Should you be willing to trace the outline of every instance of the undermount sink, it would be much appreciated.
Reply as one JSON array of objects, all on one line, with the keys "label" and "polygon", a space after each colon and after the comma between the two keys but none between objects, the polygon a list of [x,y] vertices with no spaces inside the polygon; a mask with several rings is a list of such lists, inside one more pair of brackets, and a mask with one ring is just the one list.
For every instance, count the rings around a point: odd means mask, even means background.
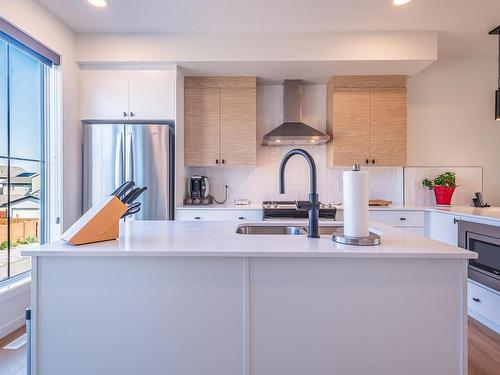
[{"label": "undermount sink", "polygon": [[240,234],[251,235],[306,235],[307,233],[304,228],[299,226],[277,225],[252,225],[242,224],[237,227],[236,233]]},{"label": "undermount sink", "polygon": [[[281,225],[265,225],[245,224],[241,224],[236,228],[236,233],[240,234],[249,235],[307,235],[308,228],[305,226]],[[334,232],[343,228],[340,224],[337,226],[333,225],[323,226],[319,226],[319,235],[330,235]]]},{"label": "undermount sink", "polygon": [[[339,225],[335,225],[321,226],[321,224],[318,228],[318,231],[319,235],[330,235],[336,232],[343,230],[343,227],[340,223]],[[308,229],[307,227],[304,227],[304,229],[307,234]]]}]

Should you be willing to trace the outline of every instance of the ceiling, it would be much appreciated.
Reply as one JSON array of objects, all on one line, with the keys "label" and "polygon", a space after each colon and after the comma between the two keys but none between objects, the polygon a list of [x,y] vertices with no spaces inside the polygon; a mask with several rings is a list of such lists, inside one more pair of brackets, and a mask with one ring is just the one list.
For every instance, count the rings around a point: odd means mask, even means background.
[{"label": "ceiling", "polygon": [[102,9],[89,5],[86,0],[38,0],[78,33],[157,33],[180,32],[308,32],[363,31],[439,31],[439,54],[496,54],[496,38],[487,35],[488,31],[500,24],[500,0],[413,0],[408,4],[398,7],[394,6],[391,0],[110,0],[109,7]]}]

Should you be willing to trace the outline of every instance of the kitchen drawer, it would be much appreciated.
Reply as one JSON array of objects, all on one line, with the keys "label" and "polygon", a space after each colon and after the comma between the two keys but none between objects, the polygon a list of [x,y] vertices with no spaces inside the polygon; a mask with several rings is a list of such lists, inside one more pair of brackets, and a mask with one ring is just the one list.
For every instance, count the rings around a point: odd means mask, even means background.
[{"label": "kitchen drawer", "polygon": [[197,220],[214,221],[262,221],[262,210],[241,210],[218,208],[220,209],[208,209],[176,209],[176,220],[181,221],[193,221]]},{"label": "kitchen drawer", "polygon": [[493,323],[497,328],[500,327],[500,295],[475,283],[476,282],[468,281],[468,310],[471,315],[478,315],[488,321]]},{"label": "kitchen drawer", "polygon": [[411,211],[407,210],[393,211],[395,210],[388,211],[374,210],[370,210],[369,215],[370,221],[375,221],[383,223],[389,225],[399,227],[424,227],[424,211]]}]

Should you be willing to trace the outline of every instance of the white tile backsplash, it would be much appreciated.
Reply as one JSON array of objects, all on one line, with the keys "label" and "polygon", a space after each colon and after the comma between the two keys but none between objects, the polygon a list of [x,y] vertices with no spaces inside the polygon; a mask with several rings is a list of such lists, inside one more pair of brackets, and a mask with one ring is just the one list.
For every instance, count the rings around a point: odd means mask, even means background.
[{"label": "white tile backsplash", "polygon": [[432,179],[446,171],[451,171],[456,173],[456,182],[458,186],[455,191],[452,200],[452,205],[463,206],[471,206],[474,192],[483,192],[483,167],[442,166],[436,167],[427,167],[404,167],[405,191],[405,200],[407,205],[435,205],[435,199],[434,192],[423,186],[422,181],[426,178]]},{"label": "white tile backsplash", "polygon": [[[281,159],[292,147],[282,146],[264,146],[260,145],[263,135],[282,123],[282,96],[283,90],[282,86],[258,86],[257,94],[257,168],[220,167],[190,168],[190,173],[204,175],[210,177],[211,194],[220,201],[224,196],[224,184],[229,185],[229,202],[239,198],[248,198],[254,203],[259,203],[264,200],[306,200],[309,192],[309,171],[307,163],[301,156],[295,156],[288,162],[286,172],[286,194],[281,196],[278,192],[278,170]],[[318,172],[318,191],[320,200],[324,202],[342,202],[342,172],[345,168],[327,168],[326,145],[302,147],[312,155],[316,163]],[[397,204],[403,204],[403,167],[398,167],[368,167],[370,183],[370,199],[383,199],[390,200]],[[305,85],[303,95],[303,118],[305,123],[322,131],[326,131],[326,85]]]}]

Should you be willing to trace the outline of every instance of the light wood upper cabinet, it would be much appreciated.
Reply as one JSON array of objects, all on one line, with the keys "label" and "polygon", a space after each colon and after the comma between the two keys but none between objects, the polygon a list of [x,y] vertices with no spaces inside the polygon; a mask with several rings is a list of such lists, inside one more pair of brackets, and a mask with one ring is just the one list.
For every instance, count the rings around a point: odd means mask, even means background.
[{"label": "light wood upper cabinet", "polygon": [[217,89],[195,89],[185,88],[184,126],[185,132],[185,164],[193,166],[211,166],[216,164],[217,160],[221,159],[220,152],[220,91]]},{"label": "light wood upper cabinet", "polygon": [[327,105],[327,131],[332,137],[332,141],[327,145],[328,160],[329,166],[349,166],[355,163],[362,165],[379,166],[400,166],[406,164],[406,82],[404,76],[340,76],[332,78],[328,86]]},{"label": "light wood upper cabinet", "polygon": [[150,70],[84,69],[82,73],[82,107],[81,120],[175,120],[175,72],[171,70]]},{"label": "light wood upper cabinet", "polygon": [[185,166],[256,166],[256,81],[255,77],[185,77]]},{"label": "light wood upper cabinet", "polygon": [[336,165],[340,165],[365,164],[365,161],[370,152],[370,143],[369,139],[370,127],[369,117],[370,113],[370,109],[369,105],[370,95],[368,89],[338,89],[333,92],[333,110],[335,122],[334,137],[334,152],[333,159]]},{"label": "light wood upper cabinet", "polygon": [[406,122],[407,116],[406,112],[407,106],[406,93],[406,89],[370,89],[370,134],[369,138],[370,146],[370,162],[374,161],[374,165],[382,166],[406,165]]},{"label": "light wood upper cabinet", "polygon": [[221,160],[228,166],[256,166],[256,89],[225,89],[221,91]]}]

